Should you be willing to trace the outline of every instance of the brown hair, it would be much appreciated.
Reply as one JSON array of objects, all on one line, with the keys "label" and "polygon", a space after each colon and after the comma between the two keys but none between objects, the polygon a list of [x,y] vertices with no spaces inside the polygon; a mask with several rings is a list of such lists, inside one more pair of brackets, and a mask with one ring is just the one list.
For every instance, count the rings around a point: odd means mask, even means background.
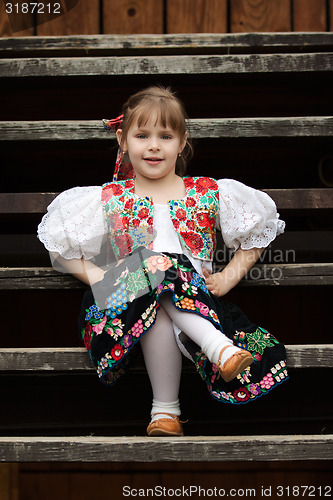
[{"label": "brown hair", "polygon": [[176,165],[176,174],[181,176],[185,174],[186,170],[187,162],[192,155],[193,151],[187,124],[188,118],[182,103],[170,89],[156,86],[153,86],[138,92],[130,97],[124,105],[122,111],[124,116],[122,124],[122,137],[126,139],[129,129],[136,118],[139,127],[147,123],[152,111],[157,108],[158,112],[158,119],[164,128],[168,126],[178,133],[180,138],[184,138],[187,131],[187,140],[181,156],[177,158]]}]

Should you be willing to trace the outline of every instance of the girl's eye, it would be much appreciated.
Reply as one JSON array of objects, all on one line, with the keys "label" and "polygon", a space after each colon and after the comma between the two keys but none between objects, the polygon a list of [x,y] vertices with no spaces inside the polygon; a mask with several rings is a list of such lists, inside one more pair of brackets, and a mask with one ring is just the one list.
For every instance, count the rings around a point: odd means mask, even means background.
[{"label": "girl's eye", "polygon": [[162,136],[162,139],[169,139],[173,138],[169,135],[166,134]]},{"label": "girl's eye", "polygon": [[148,137],[144,134],[139,134],[138,133],[137,138],[142,139],[144,139]]}]

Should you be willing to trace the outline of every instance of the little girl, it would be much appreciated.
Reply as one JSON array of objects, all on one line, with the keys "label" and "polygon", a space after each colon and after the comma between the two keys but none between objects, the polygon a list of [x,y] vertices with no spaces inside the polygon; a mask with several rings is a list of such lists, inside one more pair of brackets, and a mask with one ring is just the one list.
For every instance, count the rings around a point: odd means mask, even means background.
[{"label": "little girl", "polygon": [[[38,236],[57,264],[91,286],[84,296],[79,322],[81,334],[101,381],[112,385],[127,369],[136,345],[140,342],[153,393],[151,419],[146,432],[151,436],[183,436],[178,398],[183,354],[192,360],[215,400],[235,404],[244,403],[264,395],[287,378],[284,347],[270,333],[253,323],[234,305],[217,299],[233,288],[253,266],[266,246],[284,230],[284,222],[280,221],[273,200],[266,194],[229,179],[215,180],[209,177],[184,177],[185,162],[191,148],[186,127],[187,119],[182,104],[169,89],[151,87],[130,97],[123,107],[123,115],[114,120],[104,120],[105,129],[116,131],[119,148],[113,180],[100,187],[76,187],[62,193],[52,202],[38,229]],[[222,272],[212,273],[212,263],[216,242],[216,229],[221,230],[225,244],[236,253]]]}]

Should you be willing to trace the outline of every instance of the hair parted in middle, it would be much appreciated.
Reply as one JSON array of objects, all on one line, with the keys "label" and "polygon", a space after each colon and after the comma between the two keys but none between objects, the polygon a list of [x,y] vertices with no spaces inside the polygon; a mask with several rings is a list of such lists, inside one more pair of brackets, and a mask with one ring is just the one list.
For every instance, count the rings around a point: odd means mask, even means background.
[{"label": "hair parted in middle", "polygon": [[188,128],[188,117],[185,111],[183,104],[171,89],[157,86],[151,86],[132,95],[124,104],[122,110],[124,116],[121,126],[123,139],[126,139],[129,130],[135,119],[139,127],[147,123],[153,111],[157,111],[157,120],[164,127],[169,127],[177,133],[182,140],[187,133],[186,143],[181,156],[177,158],[176,165],[176,174],[181,176],[186,174],[187,161],[192,157],[193,150]]}]

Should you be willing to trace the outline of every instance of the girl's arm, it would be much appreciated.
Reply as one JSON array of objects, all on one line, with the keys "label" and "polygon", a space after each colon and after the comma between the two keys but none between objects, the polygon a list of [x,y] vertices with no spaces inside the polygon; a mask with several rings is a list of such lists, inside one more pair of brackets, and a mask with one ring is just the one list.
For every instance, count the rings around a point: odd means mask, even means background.
[{"label": "girl's arm", "polygon": [[81,259],[66,259],[55,253],[52,253],[52,255],[63,268],[68,272],[80,280],[89,285],[92,285],[97,282],[102,280],[106,271],[100,268],[88,260],[86,260],[82,257]]},{"label": "girl's arm", "polygon": [[254,249],[246,250],[238,249],[231,260],[225,268],[220,272],[212,274],[205,270],[203,272],[206,282],[207,289],[213,294],[217,296],[222,296],[229,292],[232,288],[236,286],[239,282],[253,266],[263,252],[265,248],[252,248]]}]

